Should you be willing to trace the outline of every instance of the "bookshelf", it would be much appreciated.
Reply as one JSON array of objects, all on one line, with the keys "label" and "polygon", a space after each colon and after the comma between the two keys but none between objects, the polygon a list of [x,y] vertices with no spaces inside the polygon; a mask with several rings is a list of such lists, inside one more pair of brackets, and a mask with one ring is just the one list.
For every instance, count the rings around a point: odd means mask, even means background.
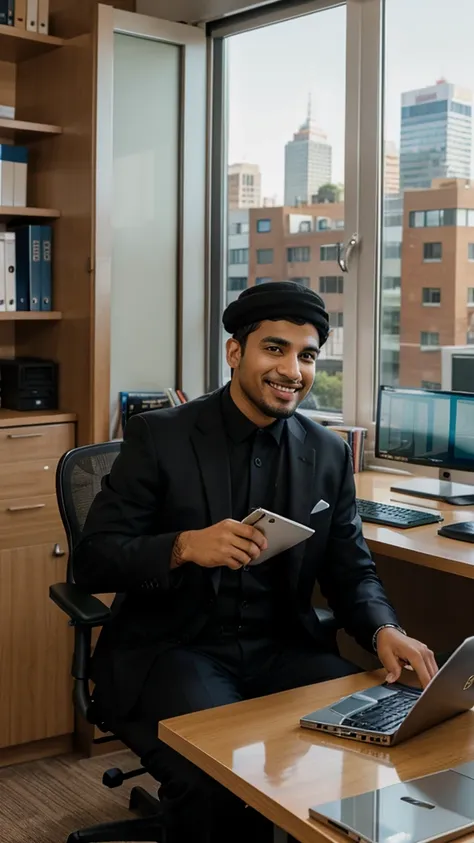
[{"label": "bookshelf", "polygon": [[62,133],[61,127],[48,124],[36,123],[5,118],[0,118],[0,138],[3,140],[11,140],[20,142],[25,142],[50,135],[57,135]]},{"label": "bookshelf", "polygon": [[62,38],[26,31],[12,26],[0,25],[0,55],[2,61],[16,63],[28,60],[48,51],[64,46],[65,42]]},{"label": "bookshelf", "polygon": [[55,311],[11,311],[7,312],[0,312],[0,322],[19,321],[57,321],[62,319],[62,313]]},{"label": "bookshelf", "polygon": [[6,207],[0,205],[0,218],[4,221],[13,218],[20,217],[31,218],[54,219],[60,217],[60,212],[57,210],[44,208],[28,207]]}]

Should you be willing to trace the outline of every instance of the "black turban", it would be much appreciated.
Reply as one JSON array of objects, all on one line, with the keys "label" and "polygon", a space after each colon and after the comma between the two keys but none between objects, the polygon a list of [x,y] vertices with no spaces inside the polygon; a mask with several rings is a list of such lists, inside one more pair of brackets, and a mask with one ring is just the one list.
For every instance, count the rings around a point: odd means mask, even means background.
[{"label": "black turban", "polygon": [[247,288],[240,295],[238,299],[228,305],[223,315],[223,323],[225,330],[232,335],[239,329],[256,322],[267,320],[289,320],[293,318],[300,318],[313,325],[318,331],[321,346],[326,342],[329,332],[329,321],[324,302],[320,296],[312,290],[298,283],[290,281],[275,282],[265,283]]}]

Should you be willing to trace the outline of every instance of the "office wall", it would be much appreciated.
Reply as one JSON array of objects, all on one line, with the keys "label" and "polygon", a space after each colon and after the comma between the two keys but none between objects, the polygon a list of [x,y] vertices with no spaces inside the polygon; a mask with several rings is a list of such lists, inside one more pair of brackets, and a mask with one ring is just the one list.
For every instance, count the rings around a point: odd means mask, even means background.
[{"label": "office wall", "polygon": [[125,11],[136,12],[136,0],[50,0],[50,33],[66,38],[70,38],[82,33],[92,31],[98,4],[108,5]]},{"label": "office wall", "polygon": [[136,12],[143,14],[150,15],[164,19],[189,23],[195,23],[213,19],[247,9],[270,4],[275,0],[267,0],[267,2],[248,2],[244,0],[136,0]]}]

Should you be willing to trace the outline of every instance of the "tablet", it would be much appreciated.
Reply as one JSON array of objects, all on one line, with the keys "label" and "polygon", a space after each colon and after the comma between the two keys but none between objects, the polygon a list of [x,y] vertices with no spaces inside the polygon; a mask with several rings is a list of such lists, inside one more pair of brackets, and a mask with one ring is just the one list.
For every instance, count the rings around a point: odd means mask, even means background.
[{"label": "tablet", "polygon": [[249,566],[259,565],[274,556],[284,552],[303,541],[311,537],[315,531],[308,527],[262,508],[258,508],[251,513],[241,522],[254,526],[262,532],[267,539],[268,545],[267,549],[261,553],[257,560],[250,561]]}]

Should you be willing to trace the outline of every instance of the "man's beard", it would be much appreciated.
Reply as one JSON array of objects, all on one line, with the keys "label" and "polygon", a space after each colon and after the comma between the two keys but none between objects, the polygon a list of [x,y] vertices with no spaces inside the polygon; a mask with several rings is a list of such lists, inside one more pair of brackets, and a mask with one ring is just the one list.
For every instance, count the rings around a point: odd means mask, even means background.
[{"label": "man's beard", "polygon": [[240,384],[242,391],[250,402],[263,414],[270,418],[279,419],[287,419],[292,417],[298,408],[300,402],[293,404],[289,408],[283,407],[279,408],[267,403],[264,399],[255,398],[246,388],[242,382]]}]

